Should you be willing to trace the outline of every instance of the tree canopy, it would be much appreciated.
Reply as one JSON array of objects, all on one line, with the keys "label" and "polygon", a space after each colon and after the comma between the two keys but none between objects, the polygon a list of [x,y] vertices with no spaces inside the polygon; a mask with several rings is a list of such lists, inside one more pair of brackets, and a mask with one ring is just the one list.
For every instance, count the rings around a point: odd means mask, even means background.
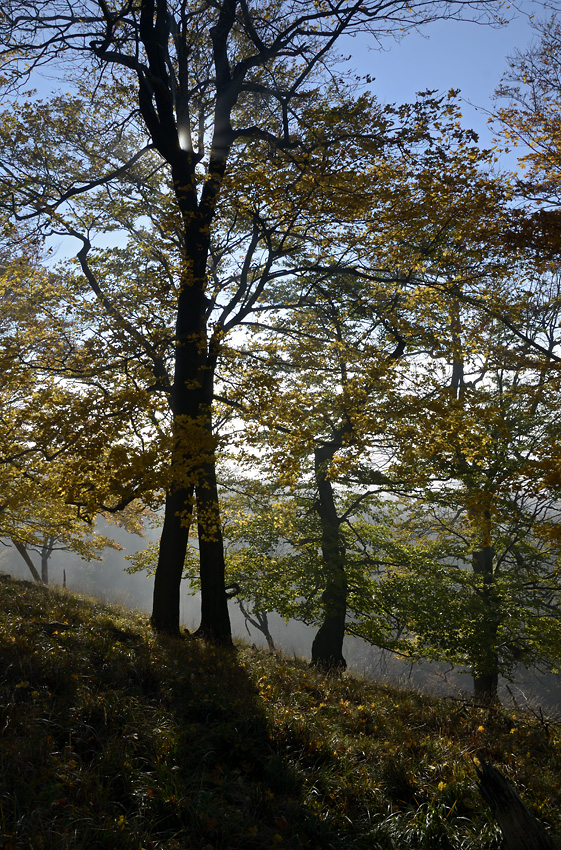
[{"label": "tree canopy", "polygon": [[[4,535],[37,543],[55,514],[78,546],[79,522],[141,503],[164,510],[151,621],[157,631],[179,634],[179,595],[191,531],[196,528],[202,607],[200,635],[229,645],[228,583],[233,577],[256,616],[273,609],[297,612],[320,627],[311,656],[325,667],[344,667],[343,635],[350,631],[396,649],[464,660],[485,693],[522,655],[551,659],[556,625],[558,455],[555,407],[558,397],[558,305],[551,220],[537,243],[535,210],[515,206],[520,184],[497,173],[493,152],[479,150],[474,132],[463,129],[454,93],[423,92],[414,104],[381,107],[365,80],[350,76],[338,51],[344,36],[367,32],[375,42],[442,17],[493,18],[498,2],[279,2],[132,2],[119,6],[95,0],[83,3],[9,3],[0,20],[1,81],[6,100],[1,119],[0,201],[7,247],[2,257],[1,455],[5,474],[0,506]],[[555,181],[555,79],[546,78],[553,63],[556,23],[544,28],[542,48],[513,65],[510,107],[501,114],[509,133],[532,140],[530,181],[551,207]],[[221,517],[222,457],[239,469],[261,470],[261,488],[240,478],[238,492],[251,491],[247,511],[234,500]],[[65,83],[65,90],[44,99],[28,89],[45,69]],[[454,642],[436,619],[444,604],[457,613]],[[527,99],[519,79],[541,64],[545,71]],[[273,501],[284,520],[277,529],[256,513]],[[73,256],[59,263],[43,252],[58,239]],[[528,635],[547,624],[544,646]],[[225,535],[237,542],[225,558]]]}]

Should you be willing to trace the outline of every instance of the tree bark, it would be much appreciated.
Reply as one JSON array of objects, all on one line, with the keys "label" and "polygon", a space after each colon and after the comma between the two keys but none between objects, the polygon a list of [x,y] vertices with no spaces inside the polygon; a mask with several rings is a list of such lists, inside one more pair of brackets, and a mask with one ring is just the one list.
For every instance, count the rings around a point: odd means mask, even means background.
[{"label": "tree bark", "polygon": [[345,570],[345,553],[338,520],[331,481],[326,477],[326,467],[334,452],[329,448],[315,448],[315,473],[318,495],[316,506],[321,525],[321,542],[325,588],[322,597],[324,608],[324,617],[323,622],[312,644],[312,665],[328,671],[344,670],[347,666],[343,653],[347,606],[347,584]]},{"label": "tree bark", "polygon": [[47,586],[49,582],[49,576],[48,563],[53,551],[55,539],[52,535],[45,535],[41,548],[41,576],[42,582]]},{"label": "tree bark", "polygon": [[181,288],[178,299],[176,325],[175,370],[170,402],[173,420],[174,439],[170,480],[166,496],[164,523],[160,540],[158,563],[155,576],[151,624],[156,631],[172,635],[180,635],[180,587],[187,547],[195,484],[201,472],[201,438],[199,418],[201,399],[201,371],[206,351],[203,285],[197,271],[202,260],[192,244],[190,250],[195,258],[184,258]]},{"label": "tree bark", "polygon": [[[217,354],[209,351],[205,294],[206,270],[210,241],[210,228],[224,170],[223,162],[215,167],[202,192],[200,203],[197,202],[194,159],[181,152],[172,168],[174,189],[183,224],[185,241],[181,286],[177,304],[175,362],[171,402],[175,440],[171,482],[166,502],[166,516],[162,532],[154,592],[152,623],[156,630],[172,634],[179,634],[179,603],[180,585],[188,539],[187,515],[191,513],[193,492],[196,488],[198,505],[210,510],[210,504],[218,513],[218,496],[216,482],[212,427],[212,408],[214,373]],[[224,584],[224,558],[221,532],[216,539],[201,542],[201,582],[202,618],[199,634],[222,643],[232,643]],[[172,517],[173,511],[183,513],[183,520]],[[167,595],[170,612],[165,613]]]},{"label": "tree bark", "polygon": [[34,580],[39,583],[42,583],[41,577],[38,572],[34,565],[28,552],[25,546],[21,543],[12,539],[15,547],[25,562],[29,569],[32,575]]},{"label": "tree bark", "polygon": [[481,575],[483,579],[483,586],[479,597],[480,607],[477,615],[480,619],[477,630],[478,638],[478,644],[476,653],[472,659],[472,673],[474,685],[474,700],[486,703],[494,702],[497,698],[499,672],[499,660],[497,646],[497,641],[499,622],[497,607],[496,590],[494,586],[494,548],[490,546],[485,546],[473,553],[473,570],[476,575]]},{"label": "tree bark", "polygon": [[155,575],[151,624],[157,632],[176,636],[180,635],[180,588],[188,540],[189,528],[186,518],[181,515],[187,509],[192,510],[193,488],[178,490],[169,490],[166,496],[164,523],[160,540],[158,563]]},{"label": "tree bark", "polygon": [[529,811],[513,787],[498,769],[490,764],[483,762],[480,767],[476,768],[479,781],[478,786],[480,793],[491,808],[492,812],[500,827],[503,834],[503,850],[557,850],[556,845],[546,832],[543,827]]},{"label": "tree bark", "polygon": [[43,547],[41,554],[41,579],[43,584],[48,585],[49,581],[48,566],[48,560],[49,556],[46,553]]},{"label": "tree bark", "polygon": [[238,600],[238,604],[246,622],[246,628],[249,635],[249,630],[247,627],[247,622],[263,634],[265,638],[270,651],[275,651],[276,649],[273,638],[270,632],[267,612],[260,610],[253,611],[251,615],[244,606],[242,600]]},{"label": "tree bark", "polygon": [[232,638],[225,582],[225,565],[223,539],[220,518],[218,491],[214,455],[206,465],[202,481],[196,486],[198,530],[200,559],[201,602],[201,622],[196,634],[215,643],[226,646],[232,646]]}]

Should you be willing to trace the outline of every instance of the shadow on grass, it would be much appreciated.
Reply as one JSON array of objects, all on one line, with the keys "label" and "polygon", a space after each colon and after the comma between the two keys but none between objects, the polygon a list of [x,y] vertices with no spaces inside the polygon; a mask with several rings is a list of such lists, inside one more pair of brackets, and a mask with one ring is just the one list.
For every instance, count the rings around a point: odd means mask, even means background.
[{"label": "shadow on grass", "polygon": [[544,729],[498,712],[444,702],[349,677],[338,679],[319,675],[305,664],[241,647],[236,652],[220,650],[195,639],[162,639],[151,633],[144,617],[24,582],[0,581],[0,850],[271,850],[282,847],[298,850],[459,850],[500,847],[500,836],[478,796],[473,779],[473,755],[479,753],[517,779],[533,809],[554,833],[558,825],[561,732],[551,724]]},{"label": "shadow on grass", "polygon": [[156,639],[142,619],[115,618],[115,611],[60,593],[51,593],[25,582],[1,582],[0,597],[3,610],[0,638],[0,821],[2,850],[62,850],[78,848],[113,850],[212,850],[242,848],[335,848],[343,845],[305,802],[301,777],[288,755],[275,746],[257,689],[237,651],[220,650],[194,639]]}]

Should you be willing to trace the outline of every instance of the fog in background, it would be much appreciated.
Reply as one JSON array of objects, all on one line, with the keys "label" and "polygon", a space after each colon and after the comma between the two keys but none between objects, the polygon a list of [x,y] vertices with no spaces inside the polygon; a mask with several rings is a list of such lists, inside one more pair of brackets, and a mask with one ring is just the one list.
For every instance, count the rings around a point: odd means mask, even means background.
[{"label": "fog in background", "polygon": [[[149,541],[158,539],[160,529],[147,529],[143,538],[102,522],[96,527],[100,533],[109,536],[122,546],[123,550],[104,549],[103,560],[86,562],[73,552],[54,552],[49,562],[49,581],[51,585],[62,586],[65,571],[67,589],[93,597],[103,602],[114,603],[149,614],[152,606],[153,578],[143,573],[127,574],[125,570],[129,563],[123,557],[145,548]],[[416,688],[453,699],[469,699],[473,680],[466,672],[448,665],[426,662],[412,663],[372,646],[357,638],[346,637],[344,651],[349,671],[383,682]],[[561,675],[519,668],[514,682],[500,681],[499,692],[503,704],[537,712],[543,711],[556,717],[561,716]],[[287,654],[309,659],[316,629],[295,621],[286,622],[273,612],[269,617],[270,631],[277,649]],[[251,625],[248,626],[234,598],[229,605],[234,636],[256,646],[266,647],[265,637]],[[21,579],[32,580],[28,567],[15,549],[0,541],[0,572]],[[200,608],[199,594],[189,595],[185,585],[181,597],[181,623],[191,632],[198,627]],[[40,571],[39,556],[32,552],[31,556]]]}]

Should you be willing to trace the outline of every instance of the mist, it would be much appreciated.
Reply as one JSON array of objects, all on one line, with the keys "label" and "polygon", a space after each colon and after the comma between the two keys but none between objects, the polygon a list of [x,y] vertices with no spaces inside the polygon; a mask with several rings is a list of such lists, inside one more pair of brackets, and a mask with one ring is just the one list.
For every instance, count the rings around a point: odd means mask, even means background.
[{"label": "mist", "polygon": [[[125,571],[129,565],[124,557],[145,548],[149,541],[158,539],[160,529],[146,529],[142,537],[100,521],[96,529],[114,540],[123,548],[119,550],[107,548],[103,551],[103,560],[84,561],[75,552],[55,551],[49,562],[49,585],[62,587],[66,577],[66,589],[92,597],[102,602],[121,605],[128,609],[150,614],[152,604],[153,578],[144,572],[130,574]],[[416,689],[453,700],[470,700],[472,683],[467,669],[425,660],[413,662],[373,646],[358,638],[347,636],[343,647],[349,672],[387,684]],[[499,684],[499,696],[503,705],[557,717],[561,715],[561,675],[550,672],[519,667],[512,682],[501,678]],[[312,642],[317,629],[293,620],[287,622],[274,612],[268,615],[270,631],[277,651],[309,660]],[[267,643],[263,634],[246,621],[236,601],[232,599],[229,604],[233,636],[257,647],[266,648]],[[28,567],[14,547],[0,541],[0,572],[19,579],[32,580]],[[182,588],[180,614],[182,627],[191,632],[197,629],[200,613],[200,595],[190,592],[185,582]],[[35,564],[39,567],[39,557],[31,552]]]}]

